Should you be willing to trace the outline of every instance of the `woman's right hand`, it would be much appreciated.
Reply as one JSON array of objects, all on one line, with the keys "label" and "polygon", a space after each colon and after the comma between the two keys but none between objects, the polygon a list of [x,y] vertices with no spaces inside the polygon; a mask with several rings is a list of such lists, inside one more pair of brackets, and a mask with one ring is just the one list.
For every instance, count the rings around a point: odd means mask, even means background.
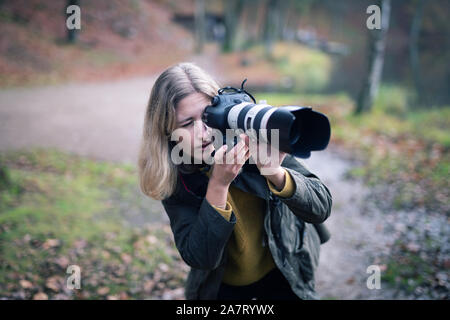
[{"label": "woman's right hand", "polygon": [[214,183],[223,187],[228,187],[238,174],[240,170],[250,156],[249,148],[248,145],[249,141],[249,137],[244,134],[240,135],[241,140],[230,150],[227,153],[228,146],[224,145],[218,149],[214,156],[214,164],[212,173],[210,178],[210,182]]},{"label": "woman's right hand", "polygon": [[231,183],[236,177],[242,167],[249,157],[250,155],[248,144],[249,142],[249,137],[242,133],[241,136],[242,140],[238,143],[230,150],[227,153],[227,145],[224,145],[215,152],[213,169],[209,180],[207,193],[206,194],[206,198],[210,204],[220,208],[225,209],[226,205],[228,189]]}]

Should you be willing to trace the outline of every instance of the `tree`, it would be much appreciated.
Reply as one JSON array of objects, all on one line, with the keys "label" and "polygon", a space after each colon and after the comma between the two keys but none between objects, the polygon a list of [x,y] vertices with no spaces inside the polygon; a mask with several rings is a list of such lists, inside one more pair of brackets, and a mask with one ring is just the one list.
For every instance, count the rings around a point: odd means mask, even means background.
[{"label": "tree", "polygon": [[381,24],[380,29],[369,30],[369,39],[368,62],[368,71],[358,98],[355,114],[359,114],[370,110],[378,90],[381,79],[384,60],[384,54],[385,50],[387,33],[389,28],[390,11],[391,5],[390,0],[378,0],[377,3],[378,7],[381,7]]},{"label": "tree", "polygon": [[205,0],[196,0],[195,5],[195,40],[195,49],[196,53],[200,53],[203,51],[203,47],[205,42],[206,35],[205,22]]},{"label": "tree", "polygon": [[0,160],[0,190],[5,189],[7,189],[11,184],[11,182],[8,169]]},{"label": "tree", "polygon": [[225,0],[225,39],[222,48],[222,52],[229,52],[234,50],[236,33],[243,7],[243,0]]},{"label": "tree", "polygon": [[420,65],[419,54],[418,42],[422,23],[422,19],[424,8],[425,0],[418,0],[417,6],[415,12],[411,25],[409,41],[409,49],[410,63],[412,74],[417,96],[417,99],[416,103],[422,103],[424,98],[423,95],[423,85],[421,79]]},{"label": "tree", "polygon": [[[77,29],[73,29],[67,28],[67,42],[72,44],[76,42],[78,37],[78,31]],[[79,0],[67,0],[67,7],[72,6],[70,5],[75,5],[79,6]],[[65,10],[63,14],[67,14]]]},{"label": "tree", "polygon": [[279,0],[268,0],[266,11],[265,21],[264,28],[264,35],[263,37],[266,57],[271,58],[273,51],[273,44],[276,38],[279,33],[278,29],[280,25],[279,21],[280,15],[280,11]]}]

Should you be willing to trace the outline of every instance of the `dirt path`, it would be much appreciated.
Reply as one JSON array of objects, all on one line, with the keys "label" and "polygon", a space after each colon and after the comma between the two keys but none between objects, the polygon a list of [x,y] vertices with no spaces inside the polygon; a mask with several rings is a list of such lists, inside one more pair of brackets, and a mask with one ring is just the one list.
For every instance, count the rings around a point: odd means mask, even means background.
[{"label": "dirt path", "polygon": [[[154,77],[147,77],[100,84],[76,84],[36,88],[24,88],[0,90],[0,151],[14,148],[43,147],[52,147],[99,159],[135,163],[138,151],[144,114]],[[323,298],[351,299],[358,298],[381,298],[391,296],[386,290],[368,290],[366,286],[367,267],[372,264],[370,253],[376,250],[383,250],[384,244],[383,237],[379,229],[381,224],[380,215],[364,215],[364,201],[367,191],[360,182],[344,180],[344,174],[352,164],[332,149],[322,152],[316,153],[306,161],[307,166],[329,186],[334,198],[333,210],[327,224],[332,234],[332,239],[322,247],[321,261],[317,276],[317,290]],[[140,224],[145,221],[149,206],[153,209],[163,208],[158,204],[143,198],[139,195],[135,198],[139,205],[127,211],[127,218]]]},{"label": "dirt path", "polygon": [[346,179],[346,172],[352,167],[352,163],[344,158],[344,155],[334,148],[330,148],[325,151],[312,153],[312,157],[304,161],[307,167],[318,176],[325,183],[332,193],[333,199],[332,213],[326,223],[332,235],[330,241],[322,245],[319,267],[316,276],[316,289],[321,297],[327,299],[388,299],[393,297],[393,292],[385,288],[369,290],[366,283],[368,278],[372,273],[367,273],[367,267],[371,265],[383,265],[383,261],[378,261],[375,256],[382,252],[386,252],[389,239],[385,235],[383,231],[385,225],[383,221],[382,213],[373,207],[367,210],[370,204],[366,203],[366,197],[370,191],[359,181]]},{"label": "dirt path", "polygon": [[25,148],[33,146],[54,147],[84,155],[94,156],[99,159],[130,162],[135,163],[146,105],[154,78],[149,77],[101,84],[79,84],[31,88],[4,89],[0,90],[0,150],[15,148]]}]

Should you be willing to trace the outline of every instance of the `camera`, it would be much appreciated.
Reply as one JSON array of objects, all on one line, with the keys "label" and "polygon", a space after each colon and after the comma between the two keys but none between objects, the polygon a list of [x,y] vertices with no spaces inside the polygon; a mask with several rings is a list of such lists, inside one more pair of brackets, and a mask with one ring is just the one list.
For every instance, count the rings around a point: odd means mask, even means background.
[{"label": "camera", "polygon": [[220,130],[225,138],[227,129],[239,129],[251,134],[259,141],[271,144],[272,134],[268,134],[274,129],[279,129],[279,150],[301,158],[309,158],[312,151],[324,150],[329,143],[331,132],[330,124],[328,118],[323,114],[314,110],[310,107],[296,106],[287,106],[275,107],[265,104],[257,104],[255,98],[244,89],[245,79],[239,89],[228,86],[220,89],[217,95],[211,99],[211,104],[206,107],[202,115],[203,122],[210,127]]}]

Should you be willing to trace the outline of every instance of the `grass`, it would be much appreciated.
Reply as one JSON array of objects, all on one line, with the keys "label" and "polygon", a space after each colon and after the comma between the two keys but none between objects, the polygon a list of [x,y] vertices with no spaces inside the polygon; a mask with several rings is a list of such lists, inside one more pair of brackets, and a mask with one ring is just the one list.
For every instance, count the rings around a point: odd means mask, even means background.
[{"label": "grass", "polygon": [[317,50],[311,49],[305,46],[291,43],[279,43],[274,47],[273,58],[277,67],[284,76],[289,78],[292,82],[292,88],[301,90],[304,92],[318,92],[327,86],[331,73],[332,62],[329,56]]},{"label": "grass", "polygon": [[[321,91],[328,85],[332,70],[333,64],[330,56],[318,50],[312,49],[300,44],[288,42],[276,42],[273,46],[273,50],[270,57],[267,56],[264,46],[261,44],[254,45],[246,50],[247,54],[257,60],[263,60],[270,65],[274,73],[278,74],[282,78],[276,84],[290,92],[292,90],[312,93]],[[252,75],[247,75],[250,80],[253,78]],[[240,75],[243,72],[239,69]]]},{"label": "grass", "polygon": [[413,292],[415,288],[424,284],[432,275],[432,271],[428,264],[418,256],[413,254],[407,254],[400,259],[390,261],[389,266],[384,274],[383,272],[382,280],[388,282],[391,286],[400,287],[408,292]]},{"label": "grass", "polygon": [[[31,299],[41,292],[50,299],[159,298],[165,291],[181,287],[186,271],[174,246],[170,228],[160,223],[149,224],[140,228],[129,227],[119,209],[114,206],[111,190],[124,194],[120,201],[135,201],[130,196],[127,200],[127,194],[137,186],[137,176],[135,167],[95,161],[52,150],[34,150],[0,154],[0,161],[6,168],[6,177],[0,185],[0,250],[2,258],[0,266],[0,297]],[[82,290],[69,290],[65,287],[66,269],[71,264],[79,265],[82,270]],[[155,284],[154,277],[159,278]]]},{"label": "grass", "polygon": [[[396,241],[394,253],[389,257],[386,270],[382,275],[382,280],[387,282],[388,284],[409,294],[413,294],[419,288],[419,290],[423,290],[429,287],[430,283],[436,282],[435,276],[442,268],[442,266],[436,266],[435,263],[431,263],[427,255],[419,252],[411,252],[407,247],[407,243],[400,239]],[[422,247],[432,247],[427,242]],[[429,238],[426,242],[432,241]]]},{"label": "grass", "polygon": [[292,105],[308,106],[309,105],[314,107],[314,109],[319,109],[325,106],[344,106],[348,105],[352,103],[351,99],[345,93],[341,93],[330,95],[316,94],[292,93],[262,92],[264,93],[255,93],[254,96],[257,100],[266,100],[268,104],[275,106]]}]

